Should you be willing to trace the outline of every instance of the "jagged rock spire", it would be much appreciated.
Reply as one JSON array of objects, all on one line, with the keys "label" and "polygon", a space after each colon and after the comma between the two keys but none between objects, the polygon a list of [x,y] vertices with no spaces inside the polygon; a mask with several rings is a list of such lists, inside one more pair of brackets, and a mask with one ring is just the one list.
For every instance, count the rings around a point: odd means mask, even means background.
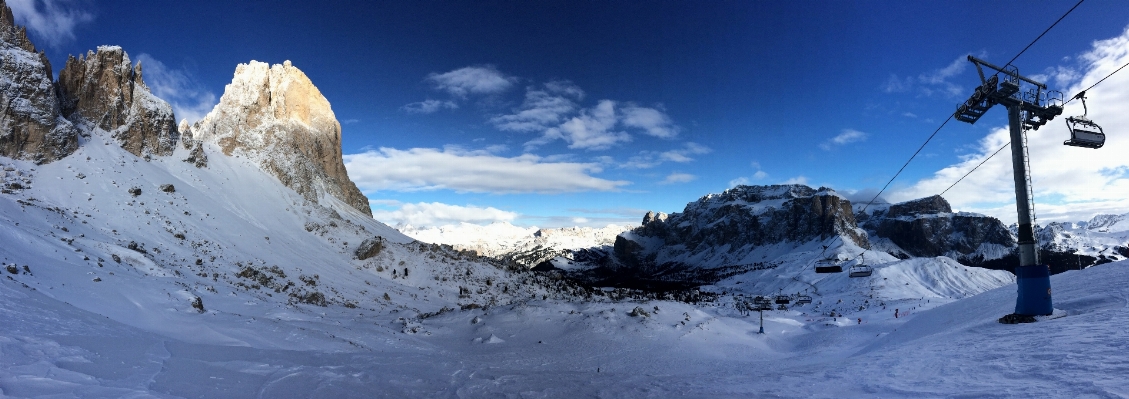
[{"label": "jagged rock spire", "polygon": [[214,109],[191,128],[193,138],[218,145],[225,155],[240,155],[253,160],[265,171],[277,177],[284,184],[302,195],[308,200],[324,204],[332,197],[371,217],[368,200],[348,177],[343,163],[341,144],[341,128],[327,100],[304,73],[287,61],[273,66],[260,62],[252,61],[237,66],[232,83],[226,86],[225,92]]},{"label": "jagged rock spire", "polygon": [[61,116],[50,64],[43,52],[38,52],[27,36],[24,28],[15,25],[13,14],[5,1],[0,0],[0,156],[31,160],[41,164],[64,158],[78,149],[78,130]]}]

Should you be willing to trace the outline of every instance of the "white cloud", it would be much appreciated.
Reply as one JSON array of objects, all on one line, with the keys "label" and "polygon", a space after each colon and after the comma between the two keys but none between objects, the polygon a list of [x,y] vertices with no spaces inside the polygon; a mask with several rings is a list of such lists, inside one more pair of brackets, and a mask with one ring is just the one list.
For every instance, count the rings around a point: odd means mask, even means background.
[{"label": "white cloud", "polygon": [[759,162],[755,161],[751,161],[750,164],[756,171],[752,176],[748,177],[743,176],[729,181],[728,186],[730,188],[740,185],[747,185],[751,184],[755,181],[763,180],[768,178],[769,174],[763,171]]},{"label": "white cloud", "polygon": [[[1067,115],[1080,115],[1083,111],[1081,101],[1074,101],[1067,105],[1063,114],[1037,131],[1028,132],[1028,141],[1038,222],[1087,220],[1097,213],[1129,213],[1129,156],[1129,142],[1112,135],[1103,148],[1094,150],[1061,145],[1068,135],[1064,120]],[[955,209],[984,213],[1011,223],[1016,221],[1014,187],[1010,151],[1006,148],[967,177],[945,195]],[[892,201],[903,201],[940,193],[1010,140],[1007,128],[999,127],[978,141],[975,152],[909,187],[889,194]],[[1124,104],[1129,103],[1129,75],[1123,70],[1088,92],[1089,117],[1104,127],[1107,133],[1129,129],[1129,113],[1124,112]],[[1080,77],[1064,92],[1070,95],[1093,84],[1129,61],[1129,28],[1118,37],[1095,42],[1090,50],[1081,55]],[[1004,112],[1002,108],[991,112]]]},{"label": "white cloud", "polygon": [[569,148],[577,149],[596,150],[608,149],[617,144],[631,141],[631,136],[625,132],[613,130],[618,122],[615,108],[616,102],[609,100],[601,100],[595,108],[582,110],[580,114],[567,120],[558,127],[551,128],[545,131],[542,136],[527,143],[527,147],[531,147],[546,144],[557,139],[561,139],[569,143]]},{"label": "white cloud", "polygon": [[616,101],[605,99],[600,101],[593,108],[582,108],[577,102],[584,98],[585,92],[569,81],[552,81],[540,86],[527,87],[523,104],[510,114],[497,115],[490,118],[490,123],[497,129],[504,131],[542,133],[539,137],[526,142],[526,148],[530,149],[559,140],[566,141],[571,149],[604,150],[621,143],[630,142],[633,138],[627,131],[617,130],[619,126],[630,129],[636,129],[644,134],[660,138],[670,139],[676,137],[680,129],[661,109],[638,106],[629,102],[620,107]]},{"label": "white cloud", "polygon": [[454,147],[449,147],[442,150],[431,148],[416,148],[405,150],[387,148],[344,156],[345,165],[352,180],[365,192],[385,190],[402,191],[413,191],[447,189],[462,192],[511,193],[555,193],[593,191],[615,191],[631,182],[602,179],[591,175],[603,171],[597,163],[549,162],[539,156],[528,154],[510,158],[498,156],[486,150],[470,151]]},{"label": "white cloud", "polygon": [[186,119],[191,123],[203,118],[207,113],[211,111],[217,102],[217,98],[215,94],[208,90],[190,73],[182,69],[171,68],[162,62],[145,53],[137,55],[137,60],[142,66],[142,78],[154,95],[168,102],[172,106],[176,119]]},{"label": "white cloud", "polygon": [[514,114],[495,116],[489,120],[499,130],[507,131],[528,132],[543,131],[561,123],[566,115],[574,113],[578,107],[574,100],[583,99],[584,92],[578,87],[567,81],[554,81],[545,84],[544,88],[538,89],[532,87],[527,89],[525,99],[520,109]]},{"label": "white cloud", "polygon": [[866,133],[852,129],[844,129],[841,133],[819,145],[821,149],[829,151],[835,147],[857,142],[865,141],[868,136]]},{"label": "white cloud", "polygon": [[935,84],[933,85],[947,83],[947,79],[956,75],[963,71],[968,67],[970,63],[967,59],[967,55],[957,58],[946,67],[922,74],[919,77],[919,82],[927,84]]},{"label": "white cloud", "polygon": [[434,202],[430,203],[418,203],[398,204],[400,208],[393,210],[374,210],[373,215],[375,219],[391,225],[410,225],[418,227],[426,227],[464,223],[470,223],[483,224],[497,222],[511,222],[520,215],[516,213],[497,209],[493,207],[461,206]]},{"label": "white cloud", "polygon": [[451,95],[460,98],[464,98],[469,94],[491,94],[503,92],[511,87],[517,82],[517,78],[504,75],[492,65],[468,66],[441,74],[435,73],[430,74],[427,79],[437,89],[445,91]]},{"label": "white cloud", "polygon": [[693,181],[697,179],[697,176],[691,174],[683,173],[678,173],[676,172],[669,175],[662,181],[657,184],[668,184],[685,183]]},{"label": "white cloud", "polygon": [[92,13],[79,9],[70,0],[10,0],[6,3],[11,9],[16,23],[25,26],[36,37],[51,47],[56,47],[75,39],[74,30],[77,25],[91,21],[95,18]]},{"label": "white cloud", "polygon": [[670,117],[658,109],[637,106],[629,104],[622,109],[623,114],[622,123],[626,126],[642,129],[646,134],[660,138],[669,139],[677,136],[679,129],[673,122]]},{"label": "white cloud", "polygon": [[[907,92],[915,90],[923,96],[932,96],[939,93],[947,98],[956,97],[967,93],[963,86],[952,83],[949,79],[958,75],[970,67],[967,54],[959,57],[944,67],[914,76],[900,77],[893,73],[881,86],[882,90],[888,93],[894,93]],[[980,57],[984,56],[982,51]]]},{"label": "white cloud", "polygon": [[710,148],[693,142],[689,142],[684,144],[683,148],[676,149],[663,152],[651,151],[642,151],[637,155],[632,157],[626,162],[620,165],[621,168],[638,169],[645,169],[654,167],[666,162],[686,163],[695,160],[690,156],[706,154],[712,151]]},{"label": "white cloud", "polygon": [[424,100],[426,101],[412,103],[405,105],[400,109],[411,114],[430,114],[438,111],[442,109],[457,109],[458,105],[451,101],[443,101],[431,99]]},{"label": "white cloud", "polygon": [[808,178],[805,178],[807,177],[800,175],[802,176],[797,176],[784,181],[784,182],[780,183],[786,185],[791,184],[797,184],[804,185],[808,184]]}]

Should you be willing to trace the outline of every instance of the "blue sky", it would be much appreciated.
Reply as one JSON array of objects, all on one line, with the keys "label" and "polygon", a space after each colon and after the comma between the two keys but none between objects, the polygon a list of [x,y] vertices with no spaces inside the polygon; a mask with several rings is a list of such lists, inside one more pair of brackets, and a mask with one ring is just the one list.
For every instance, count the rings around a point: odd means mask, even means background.
[{"label": "blue sky", "polygon": [[[220,2],[9,0],[10,6],[59,71],[68,56],[108,44],[119,45],[144,66],[146,81],[186,119],[199,118],[218,101],[237,64],[255,60],[279,64],[287,59],[307,74],[329,100],[343,127],[343,148],[351,176],[372,201],[378,220],[421,225],[505,220],[519,225],[556,226],[638,222],[646,210],[679,212],[687,202],[738,184],[800,183],[829,186],[856,198],[875,193],[979,82],[965,55],[972,54],[1003,65],[1076,2],[1072,1],[818,2],[719,1],[715,2],[312,2],[301,4],[250,1]],[[1082,220],[1097,212],[1129,213],[1129,189],[1112,131],[1109,146],[1093,152],[1062,151],[1063,126],[1057,121],[1031,138],[1037,200],[1045,203],[1044,220]],[[1035,75],[1064,91],[1094,83],[1107,65],[1127,62],[1123,42],[1098,42],[1126,37],[1129,8],[1122,0],[1088,0],[1015,62],[1023,75]],[[951,121],[884,195],[895,202],[938,193],[997,147],[1007,112],[995,109],[974,126]],[[956,208],[1014,219],[1008,165],[992,161],[947,195]],[[1091,94],[1091,117],[1127,108],[1120,74]]]}]

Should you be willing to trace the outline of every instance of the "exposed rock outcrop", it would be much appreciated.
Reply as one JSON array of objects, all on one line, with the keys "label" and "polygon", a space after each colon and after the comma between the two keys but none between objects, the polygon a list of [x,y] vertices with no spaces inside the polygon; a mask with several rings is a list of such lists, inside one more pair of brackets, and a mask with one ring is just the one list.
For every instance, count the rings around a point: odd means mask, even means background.
[{"label": "exposed rock outcrop", "polygon": [[13,16],[5,1],[0,0],[0,156],[30,160],[40,163],[50,162],[63,158],[77,150],[79,130],[61,116],[50,63],[42,52],[38,52],[27,37],[24,28],[15,25]]},{"label": "exposed rock outcrop", "polygon": [[181,134],[180,139],[184,148],[190,151],[188,157],[182,161],[190,163],[199,168],[207,167],[208,158],[203,149],[202,141],[195,139],[190,126],[186,120],[182,120],[177,128]]},{"label": "exposed rock outcrop", "polygon": [[1004,224],[996,218],[972,213],[953,213],[950,204],[939,195],[891,205],[887,210],[876,210],[872,213],[857,215],[863,227],[878,237],[887,238],[911,256],[920,257],[948,256],[967,264],[976,264],[986,259],[998,258],[1007,254],[1016,244],[1013,236]]},{"label": "exposed rock outcrop", "polygon": [[309,200],[321,203],[325,196],[331,196],[366,214],[371,215],[368,200],[348,177],[342,160],[341,139],[341,128],[327,100],[304,73],[287,62],[270,66],[265,63],[253,61],[238,66],[231,84],[227,85],[218,105],[204,118],[196,123],[191,130],[193,139],[216,144],[226,156],[239,155],[253,160],[264,170]]},{"label": "exposed rock outcrop", "polygon": [[814,189],[803,185],[775,185],[771,186],[739,186],[718,194],[711,194],[687,205],[683,212],[668,215],[647,213],[642,226],[617,237],[613,252],[625,268],[646,275],[676,271],[681,269],[721,267],[743,258],[758,247],[788,242],[801,243],[817,239],[826,239],[837,236],[863,247],[869,247],[867,234],[857,227],[850,202],[827,188]]},{"label": "exposed rock outcrop", "polygon": [[88,123],[111,133],[123,148],[137,156],[150,155],[170,155],[174,149],[179,136],[172,108],[168,103],[154,96],[143,81],[141,63],[133,65],[125,51],[116,46],[99,46],[96,52],[90,51],[83,57],[69,57],[65,67],[60,72],[58,89],[63,115],[75,123]]}]

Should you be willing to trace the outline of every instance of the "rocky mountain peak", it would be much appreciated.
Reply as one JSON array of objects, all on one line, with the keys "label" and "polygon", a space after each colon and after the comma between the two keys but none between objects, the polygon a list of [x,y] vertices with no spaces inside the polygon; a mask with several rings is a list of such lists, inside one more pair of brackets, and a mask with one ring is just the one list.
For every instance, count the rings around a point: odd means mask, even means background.
[{"label": "rocky mountain peak", "polygon": [[132,65],[127,53],[119,46],[101,46],[95,51],[90,51],[83,57],[69,57],[65,66],[59,75],[59,95],[63,115],[75,123],[88,123],[111,133],[123,148],[136,155],[170,155],[175,148],[179,135],[171,105],[153,95],[143,81],[141,64]]},{"label": "rocky mountain peak", "polygon": [[618,236],[614,244],[614,253],[622,267],[617,273],[634,273],[635,277],[649,278],[660,272],[667,273],[673,270],[709,269],[739,263],[759,248],[782,244],[793,245],[836,237],[865,248],[869,247],[868,234],[857,226],[850,202],[829,188],[814,189],[803,185],[772,185],[768,186],[738,186],[720,193],[707,195],[686,205],[684,212],[668,214],[650,212],[645,216],[643,225]]},{"label": "rocky mountain peak", "polygon": [[0,155],[13,158],[33,160],[41,164],[64,158],[78,149],[78,130],[61,116],[50,63],[42,52],[38,52],[27,37],[25,29],[15,24],[13,15],[5,1],[0,0],[0,105]]},{"label": "rocky mountain peak", "polygon": [[275,176],[308,200],[321,203],[328,195],[367,215],[372,215],[367,199],[348,177],[342,160],[341,129],[328,101],[306,75],[288,61],[282,64],[269,65],[260,61],[237,66],[232,83],[227,85],[219,103],[207,116],[196,123],[191,129],[194,139],[217,144],[224,154],[244,156],[256,162],[261,169]]},{"label": "rocky mountain peak", "polygon": [[1121,223],[1129,220],[1129,214],[1118,215],[1108,214],[1100,214],[1094,216],[1091,220],[1087,222],[1087,229],[1095,231],[1106,232],[1124,231],[1129,229],[1129,223]]},{"label": "rocky mountain peak", "polygon": [[953,213],[950,204],[942,197],[938,195],[932,196],[904,202],[891,205],[886,216],[886,217],[895,218],[905,216],[910,216]]}]

